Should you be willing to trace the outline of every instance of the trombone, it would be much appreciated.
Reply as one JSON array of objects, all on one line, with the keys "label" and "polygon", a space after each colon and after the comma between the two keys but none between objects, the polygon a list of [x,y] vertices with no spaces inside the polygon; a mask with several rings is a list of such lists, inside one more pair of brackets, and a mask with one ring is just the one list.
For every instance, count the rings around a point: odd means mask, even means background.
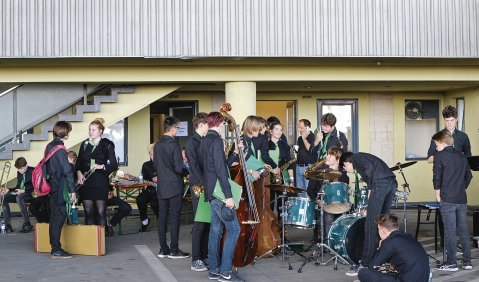
[{"label": "trombone", "polygon": [[[0,216],[2,215],[4,198],[7,192],[8,192],[7,185],[9,175],[11,168],[11,163],[7,161],[7,162],[4,163],[4,165],[0,179]],[[5,176],[5,183],[4,183],[2,187],[2,183],[4,179]],[[5,175],[5,173],[6,174],[6,178]]]}]

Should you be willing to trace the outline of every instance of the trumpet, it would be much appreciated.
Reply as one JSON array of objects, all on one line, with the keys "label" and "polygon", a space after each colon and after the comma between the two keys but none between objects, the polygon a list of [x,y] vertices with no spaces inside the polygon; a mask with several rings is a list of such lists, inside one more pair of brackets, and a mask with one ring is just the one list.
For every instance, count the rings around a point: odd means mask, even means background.
[{"label": "trumpet", "polygon": [[[2,215],[3,207],[3,203],[5,195],[8,191],[7,184],[9,175],[11,168],[11,163],[7,161],[7,162],[4,163],[4,165],[0,179],[0,216]],[[5,183],[4,183],[2,187],[2,183],[4,179],[5,176]],[[5,173],[6,174],[6,178],[5,175]]]}]

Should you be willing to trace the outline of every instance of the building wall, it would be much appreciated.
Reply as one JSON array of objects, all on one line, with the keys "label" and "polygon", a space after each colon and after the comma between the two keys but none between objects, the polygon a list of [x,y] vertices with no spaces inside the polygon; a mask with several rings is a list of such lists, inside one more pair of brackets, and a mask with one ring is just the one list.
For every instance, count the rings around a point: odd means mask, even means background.
[{"label": "building wall", "polygon": [[479,55],[478,43],[479,31],[476,27],[478,19],[478,0],[451,1],[447,0],[426,1],[422,0],[380,0],[324,0],[320,1],[302,0],[278,0],[274,1],[236,0],[223,1],[213,0],[192,1],[188,0],[145,0],[141,1],[129,0],[118,1],[112,0],[95,1],[91,0],[63,1],[57,0],[2,0],[0,6],[0,57],[18,58],[93,57],[183,58],[200,57],[436,57],[452,58],[457,57],[471,58]]}]

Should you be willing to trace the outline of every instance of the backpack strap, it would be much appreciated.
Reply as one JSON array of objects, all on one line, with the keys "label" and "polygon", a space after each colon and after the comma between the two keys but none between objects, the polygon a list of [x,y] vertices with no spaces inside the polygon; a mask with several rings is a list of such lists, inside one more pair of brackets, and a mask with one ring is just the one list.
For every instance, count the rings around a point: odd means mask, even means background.
[{"label": "backpack strap", "polygon": [[[63,145],[57,145],[53,147],[48,154],[48,155],[45,156],[43,161],[45,162],[49,160],[55,153],[61,149],[67,150],[65,149],[67,148]],[[46,155],[46,152],[45,153]]]}]

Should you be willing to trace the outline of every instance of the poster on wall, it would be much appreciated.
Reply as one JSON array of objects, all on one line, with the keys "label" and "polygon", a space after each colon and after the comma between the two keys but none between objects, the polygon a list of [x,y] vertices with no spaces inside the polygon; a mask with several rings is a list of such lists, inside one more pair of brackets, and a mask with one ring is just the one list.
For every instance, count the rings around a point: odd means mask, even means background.
[{"label": "poster on wall", "polygon": [[188,122],[186,121],[180,121],[178,124],[178,128],[176,136],[180,137],[180,136],[184,137],[188,136]]}]

